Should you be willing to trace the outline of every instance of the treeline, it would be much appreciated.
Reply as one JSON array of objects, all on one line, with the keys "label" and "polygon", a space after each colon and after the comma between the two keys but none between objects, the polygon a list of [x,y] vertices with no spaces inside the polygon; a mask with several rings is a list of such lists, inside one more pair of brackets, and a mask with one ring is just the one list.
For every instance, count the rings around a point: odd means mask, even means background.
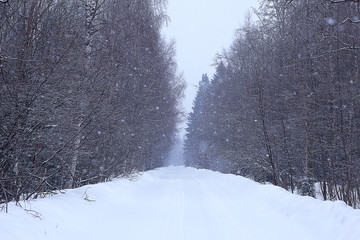
[{"label": "treeline", "polygon": [[323,199],[340,199],[354,207],[359,206],[360,200],[360,80],[359,76],[360,64],[360,5],[358,1],[272,0],[262,2],[256,13],[259,20],[253,23],[249,21],[239,30],[231,47],[223,56],[211,81],[204,75],[194,102],[193,111],[190,115],[185,144],[186,165],[242,175],[263,182],[269,182],[293,191],[298,190],[301,194],[314,196],[314,182],[319,183]]},{"label": "treeline", "polygon": [[161,26],[166,21],[165,2],[161,0],[32,0],[10,0],[0,4],[0,186],[0,203],[33,197],[38,193],[67,188],[103,181],[115,177],[162,166],[164,159],[172,144],[180,114],[177,106],[182,94],[184,85],[182,80],[176,76],[176,68],[173,45],[165,42],[160,33]]}]

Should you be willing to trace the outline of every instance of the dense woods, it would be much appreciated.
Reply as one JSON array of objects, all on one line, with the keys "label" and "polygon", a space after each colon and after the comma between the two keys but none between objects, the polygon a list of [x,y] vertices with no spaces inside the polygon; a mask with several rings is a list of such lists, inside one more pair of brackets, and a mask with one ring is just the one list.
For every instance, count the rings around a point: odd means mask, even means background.
[{"label": "dense woods", "polygon": [[254,22],[249,21],[237,31],[237,35],[232,45],[218,61],[217,71],[211,81],[204,75],[200,84],[189,121],[185,143],[185,153],[186,165],[242,175],[263,182],[269,182],[300,194],[314,196],[314,184],[317,183],[325,200],[339,199],[354,207],[358,207],[360,202],[360,80],[359,76],[360,62],[360,5],[359,1],[275,0],[261,1],[260,7],[255,13],[258,20]]},{"label": "dense woods", "polygon": [[161,166],[172,144],[180,114],[178,106],[184,87],[183,80],[176,75],[176,67],[173,44],[165,42],[160,34],[160,30],[166,19],[164,0],[116,0],[112,1],[100,0],[11,0],[0,2],[0,203],[33,197],[40,193],[94,183],[140,171],[151,169]]}]

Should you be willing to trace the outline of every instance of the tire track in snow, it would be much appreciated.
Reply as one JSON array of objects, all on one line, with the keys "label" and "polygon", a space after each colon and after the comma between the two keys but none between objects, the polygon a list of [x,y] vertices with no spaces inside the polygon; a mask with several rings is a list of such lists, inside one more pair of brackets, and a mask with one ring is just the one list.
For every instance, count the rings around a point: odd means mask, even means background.
[{"label": "tire track in snow", "polygon": [[169,212],[164,228],[161,240],[170,240],[168,239],[177,240],[183,240],[185,239],[184,234],[184,192],[182,183],[178,181],[175,183],[179,185],[175,191]]},{"label": "tire track in snow", "polygon": [[202,191],[206,197],[208,195],[207,201],[210,207],[208,211],[211,211],[213,216],[216,221],[221,227],[225,235],[227,235],[227,239],[236,239],[257,240],[256,236],[248,230],[242,226],[236,226],[232,223],[239,222],[233,218],[228,209],[222,202],[220,199],[219,193],[214,191],[213,187],[203,180],[198,181]]}]

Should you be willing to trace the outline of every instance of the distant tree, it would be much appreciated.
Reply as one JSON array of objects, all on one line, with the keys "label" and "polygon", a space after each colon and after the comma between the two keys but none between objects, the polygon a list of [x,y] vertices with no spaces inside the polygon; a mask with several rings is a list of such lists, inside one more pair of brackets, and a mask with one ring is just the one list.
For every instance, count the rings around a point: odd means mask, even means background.
[{"label": "distant tree", "polygon": [[198,91],[195,99],[193,103],[193,112],[189,114],[188,120],[188,124],[186,138],[184,144],[184,151],[185,165],[198,168],[202,167],[207,161],[207,157],[208,143],[205,138],[205,130],[206,124],[205,111],[205,107],[208,103],[206,102],[208,97],[208,89],[210,84],[208,76],[206,74],[202,74],[202,79],[199,83]]}]

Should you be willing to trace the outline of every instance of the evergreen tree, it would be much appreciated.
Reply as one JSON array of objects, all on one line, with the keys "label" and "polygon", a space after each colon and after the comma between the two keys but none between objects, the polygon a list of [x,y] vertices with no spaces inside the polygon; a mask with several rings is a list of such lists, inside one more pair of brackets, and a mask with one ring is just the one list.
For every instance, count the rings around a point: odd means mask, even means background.
[{"label": "evergreen tree", "polygon": [[189,114],[188,121],[188,126],[186,130],[187,132],[184,144],[184,153],[185,165],[198,168],[201,168],[207,160],[208,142],[206,141],[205,134],[206,119],[205,117],[206,111],[205,106],[207,105],[206,101],[208,97],[208,91],[210,83],[207,75],[203,73],[202,78],[199,84],[198,92],[193,103],[193,111]]}]

